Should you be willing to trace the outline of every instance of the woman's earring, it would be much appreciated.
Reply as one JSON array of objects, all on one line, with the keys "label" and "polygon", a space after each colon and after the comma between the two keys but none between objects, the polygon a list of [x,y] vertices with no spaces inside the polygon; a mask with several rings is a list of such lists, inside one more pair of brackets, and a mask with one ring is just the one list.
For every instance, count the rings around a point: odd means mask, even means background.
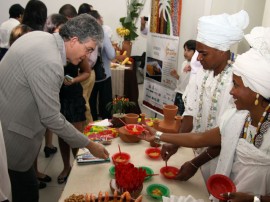
[{"label": "woman's earring", "polygon": [[256,99],[254,103],[256,107],[259,103],[259,99],[258,101],[259,96],[258,92],[256,95]]}]

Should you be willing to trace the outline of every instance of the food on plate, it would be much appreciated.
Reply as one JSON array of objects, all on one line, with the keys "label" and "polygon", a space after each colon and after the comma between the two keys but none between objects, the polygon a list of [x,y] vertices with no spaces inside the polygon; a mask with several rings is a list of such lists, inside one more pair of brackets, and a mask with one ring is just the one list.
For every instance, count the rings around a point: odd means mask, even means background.
[{"label": "food on plate", "polygon": [[126,159],[125,159],[120,156],[118,156],[115,160],[116,162],[121,163],[126,161]]},{"label": "food on plate", "polygon": [[170,171],[168,172],[164,172],[164,175],[168,177],[174,177],[176,175],[172,172]]},{"label": "food on plate", "polygon": [[130,202],[142,202],[142,195],[141,195],[136,199],[132,199],[130,193],[126,191],[120,196],[118,196],[117,191],[115,191],[113,196],[109,196],[109,192],[105,192],[105,196],[102,195],[104,194],[100,191],[98,195],[98,198],[96,198],[94,194],[88,194],[82,195],[84,194],[78,194],[80,195],[73,194],[64,200],[64,202],[125,202],[123,201]]},{"label": "food on plate", "polygon": [[128,57],[124,59],[121,64],[124,65],[129,61],[129,57]]},{"label": "food on plate", "polygon": [[147,71],[150,76],[162,75],[161,74],[161,70],[158,64],[147,64]]},{"label": "food on plate", "polygon": [[153,152],[149,153],[149,156],[154,157],[156,157],[160,155],[160,153],[158,152]]},{"label": "food on plate", "polygon": [[153,190],[152,193],[153,195],[158,196],[162,196],[162,192],[157,188]]},{"label": "food on plate", "polygon": [[136,129],[136,125],[135,124],[132,130],[134,132],[138,132],[137,127]]}]

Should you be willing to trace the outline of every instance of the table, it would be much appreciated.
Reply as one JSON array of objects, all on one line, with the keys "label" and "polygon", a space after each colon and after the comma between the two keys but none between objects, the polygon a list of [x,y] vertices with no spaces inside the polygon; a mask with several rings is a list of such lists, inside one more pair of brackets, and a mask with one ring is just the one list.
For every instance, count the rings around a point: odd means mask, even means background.
[{"label": "table", "polygon": [[[112,195],[110,190],[109,183],[112,178],[109,172],[109,168],[113,166],[112,162],[108,163],[97,164],[79,165],[74,161],[72,169],[63,192],[58,202],[63,202],[65,198],[66,198],[73,194],[79,194],[92,193],[97,196],[100,190],[104,193],[106,190]],[[208,194],[201,172],[197,172],[188,182],[182,182],[175,180],[169,180],[160,175],[158,176],[154,176],[143,184],[143,189],[142,193],[144,202],[148,201],[151,202],[156,200],[147,195],[146,188],[151,184],[157,183],[165,185],[169,188],[171,195],[184,196],[191,195],[197,199],[204,199],[204,201],[209,201]],[[145,154],[145,150],[149,147],[149,143],[142,140],[138,143],[125,143],[119,138],[115,138],[110,146],[106,146],[111,156],[118,151],[118,144],[120,145],[122,152],[128,152],[131,156],[130,162],[137,166],[146,166],[151,168],[155,173],[159,173],[161,167],[166,166],[162,159],[153,160],[148,158]],[[194,156],[193,150],[188,148],[180,148],[176,154],[172,156],[168,162],[168,166],[173,166],[178,167],[185,162],[192,159]]]},{"label": "table", "polygon": [[112,93],[113,97],[118,96],[123,96],[127,98],[131,101],[135,102],[136,106],[126,111],[126,113],[133,113],[140,114],[141,112],[138,101],[139,96],[139,92],[136,74],[136,68],[133,64],[133,66],[126,66],[125,68],[121,68],[121,66],[116,68],[111,68],[111,70],[112,76],[111,74],[112,82]]}]

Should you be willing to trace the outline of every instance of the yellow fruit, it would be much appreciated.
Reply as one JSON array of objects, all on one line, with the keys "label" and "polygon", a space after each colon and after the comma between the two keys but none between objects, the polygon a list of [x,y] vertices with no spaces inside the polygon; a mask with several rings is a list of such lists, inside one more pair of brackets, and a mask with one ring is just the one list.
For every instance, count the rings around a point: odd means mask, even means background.
[{"label": "yellow fruit", "polygon": [[129,57],[125,58],[125,60],[120,64],[124,65],[129,61]]},{"label": "yellow fruit", "polygon": [[120,55],[120,51],[116,51],[116,55],[119,56]]},{"label": "yellow fruit", "polygon": [[127,53],[127,51],[124,51],[122,55],[125,56]]}]

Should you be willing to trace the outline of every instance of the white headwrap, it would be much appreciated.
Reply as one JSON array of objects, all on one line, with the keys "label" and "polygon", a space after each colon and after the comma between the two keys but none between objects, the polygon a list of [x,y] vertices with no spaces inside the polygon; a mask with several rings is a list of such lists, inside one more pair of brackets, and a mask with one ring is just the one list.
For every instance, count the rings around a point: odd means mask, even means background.
[{"label": "white headwrap", "polygon": [[236,14],[230,15],[225,13],[220,15],[204,16],[199,18],[198,27],[197,41],[202,43],[210,47],[215,48],[219,50],[226,51],[230,49],[230,46],[238,42],[242,39],[244,35],[243,30],[248,26],[249,22],[249,17],[246,11],[242,10]]},{"label": "white headwrap", "polygon": [[246,38],[252,48],[248,51],[237,57],[233,66],[233,70],[234,74],[241,77],[245,86],[250,88],[253,91],[260,94],[265,98],[269,99],[270,97],[270,38],[270,27],[266,28],[262,27],[254,27],[250,34],[246,35]]}]

